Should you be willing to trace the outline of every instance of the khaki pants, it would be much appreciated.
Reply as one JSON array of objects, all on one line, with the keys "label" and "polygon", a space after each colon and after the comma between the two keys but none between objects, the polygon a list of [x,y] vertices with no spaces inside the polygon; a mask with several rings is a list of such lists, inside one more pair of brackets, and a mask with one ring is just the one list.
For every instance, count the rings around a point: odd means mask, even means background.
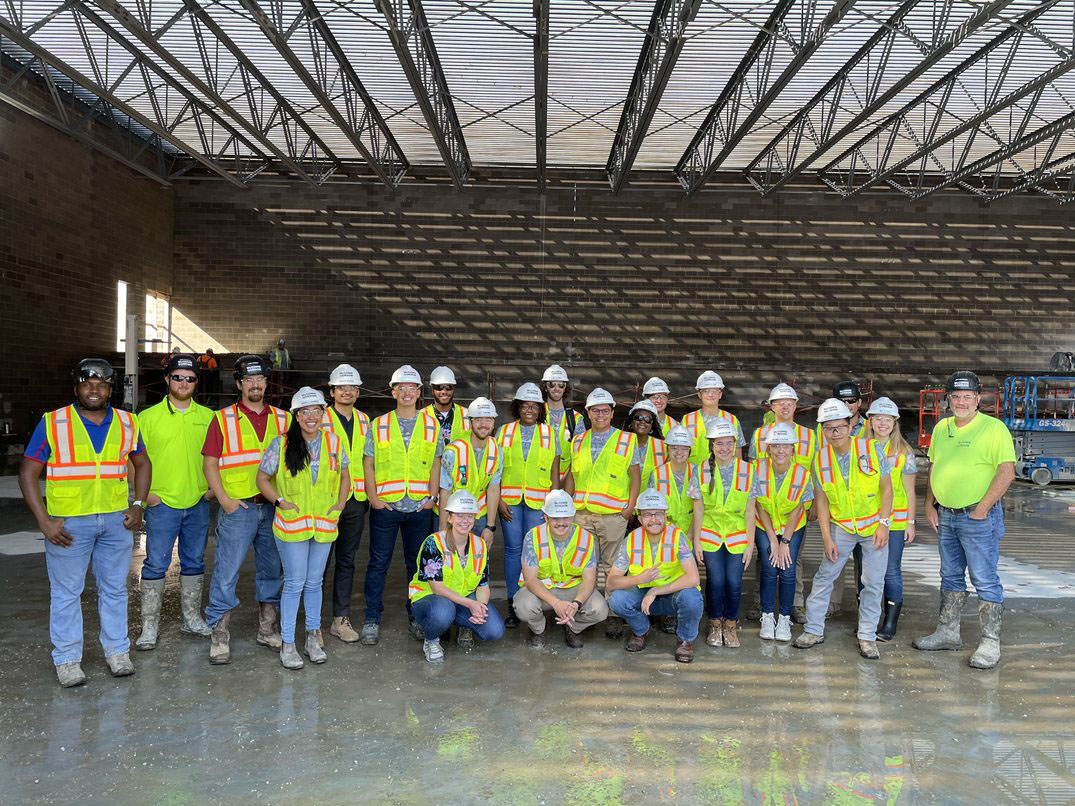
[{"label": "khaki pants", "polygon": [[615,560],[617,554],[626,534],[627,522],[620,514],[600,515],[584,510],[577,510],[574,523],[596,535],[599,552],[598,573],[599,584],[603,581],[609,568]]},{"label": "khaki pants", "polygon": [[[514,596],[512,602],[516,614],[521,621],[527,624],[534,634],[543,634],[546,628],[546,612],[552,610],[551,606],[537,597],[524,586]],[[579,634],[589,627],[606,619],[608,615],[608,607],[604,598],[596,589],[576,613],[573,626],[568,625],[572,632]],[[555,597],[563,601],[573,601],[578,586],[568,588],[552,588],[548,591]]]}]

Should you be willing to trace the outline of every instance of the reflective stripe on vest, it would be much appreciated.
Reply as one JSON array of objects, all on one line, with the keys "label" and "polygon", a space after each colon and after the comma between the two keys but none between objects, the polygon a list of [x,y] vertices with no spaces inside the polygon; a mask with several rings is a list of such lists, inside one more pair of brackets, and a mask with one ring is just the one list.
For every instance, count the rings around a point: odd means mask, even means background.
[{"label": "reflective stripe on vest", "polygon": [[818,452],[815,462],[816,474],[829,503],[830,518],[848,533],[868,536],[873,534],[878,524],[881,504],[879,466],[875,464],[876,443],[863,437],[857,437],[852,441],[849,465],[850,477],[846,485],[831,445],[827,443]]},{"label": "reflective stripe on vest", "polygon": [[659,576],[651,582],[638,584],[639,588],[655,587],[673,582],[685,573],[678,558],[678,548],[683,536],[682,530],[669,522],[662,533],[655,557],[650,537],[644,528],[640,527],[629,533],[626,539],[629,565],[628,575],[635,576],[656,564],[659,568]]},{"label": "reflective stripe on vest", "polygon": [[[449,533],[444,531],[431,534],[442,557],[442,584],[454,592],[462,596],[468,596],[476,591],[482,579],[488,560],[488,548],[484,540],[471,532],[468,540],[466,561],[448,548]],[[432,594],[431,582],[420,580],[417,571],[408,586],[409,599],[413,602]]]},{"label": "reflective stripe on vest", "polygon": [[451,451],[455,462],[451,472],[452,484],[451,493],[464,488],[474,495],[479,505],[478,519],[487,515],[487,491],[501,454],[500,449],[494,439],[487,439],[485,454],[480,466],[475,467],[473,446],[469,438],[453,441],[444,451]]},{"label": "reflective stripe on vest", "polygon": [[[737,458],[734,462],[732,485],[727,496],[723,496],[723,481],[717,467],[712,475],[708,466],[703,466],[700,476],[700,486],[703,498],[703,522],[700,529],[700,541],[704,551],[718,551],[723,544],[732,553],[738,554],[744,551],[748,542],[745,518],[745,513],[753,477],[753,464]],[[713,481],[713,491],[709,492],[711,477]]]},{"label": "reflective stripe on vest", "polygon": [[419,499],[430,495],[429,486],[432,464],[436,454],[439,431],[434,417],[419,411],[409,444],[404,444],[395,411],[379,416],[371,425],[374,435],[376,491],[378,496],[387,503],[393,503],[405,497]]},{"label": "reflective stripe on vest", "polygon": [[[805,524],[811,502],[807,502],[797,523],[788,530],[784,529],[790,515],[800,504],[809,478],[809,470],[803,465],[796,462],[792,462],[778,489],[774,489],[776,473],[769,459],[759,459],[755,465],[755,475],[757,479],[760,494],[756,501],[756,506],[759,510],[763,509],[769,516],[774,529],[779,535],[782,529],[786,536],[796,531]],[[756,515],[756,527],[763,528],[760,517]]]},{"label": "reflective stripe on vest", "polygon": [[235,404],[220,411],[216,414],[223,439],[222,451],[218,463],[222,483],[228,496],[237,499],[249,498],[257,495],[256,472],[265,448],[273,437],[287,433],[289,419],[288,412],[269,406],[271,416],[267,418],[263,439],[258,440],[255,429],[247,416]]},{"label": "reflective stripe on vest", "polygon": [[887,454],[887,444],[886,453],[891,469],[891,480],[893,492],[893,508],[891,517],[892,521],[891,531],[905,530],[907,526],[909,498],[904,484],[903,473],[907,460],[907,453],[902,453],[898,455]]},{"label": "reflective stripe on vest", "polygon": [[112,513],[126,509],[128,503],[127,462],[130,454],[137,446],[138,432],[137,421],[131,413],[113,408],[113,418],[101,450],[98,454],[74,404],[45,414],[46,437],[50,448],[50,455],[46,463],[46,509],[52,517],[71,517],[83,515]]},{"label": "reflective stripe on vest", "polygon": [[[796,431],[797,441],[793,455],[795,461],[809,467],[813,461],[815,436],[812,430],[796,423],[792,423]],[[775,423],[764,425],[755,430],[754,439],[754,451],[756,459],[764,459],[768,457],[764,440]]]},{"label": "reflective stripe on vest", "polygon": [[530,509],[541,509],[545,495],[552,488],[551,471],[552,463],[556,458],[553,429],[546,423],[536,423],[532,441],[525,459],[522,454],[522,441],[521,426],[517,420],[502,427],[496,438],[503,451],[503,469],[501,483],[501,500],[512,507],[524,500]]},{"label": "reflective stripe on vest", "polygon": [[273,482],[280,496],[298,507],[298,509],[275,509],[272,527],[275,536],[286,542],[297,542],[313,539],[319,542],[333,542],[338,534],[339,512],[327,513],[338,502],[340,486],[342,440],[330,431],[322,429],[318,477],[315,485],[309,464],[293,477],[284,460],[287,436],[281,440],[280,460]]},{"label": "reflective stripe on vest", "polygon": [[686,463],[682,489],[676,481],[671,461],[655,467],[653,477],[653,487],[666,496],[669,505],[668,518],[685,532],[689,531],[693,517],[693,504],[688,495],[689,480],[693,472],[693,465]]},{"label": "reflective stripe on vest", "polygon": [[358,501],[367,501],[367,496],[364,484],[364,465],[363,461],[365,438],[370,426],[370,421],[366,413],[353,409],[352,428],[350,441],[342,422],[342,418],[332,405],[326,408],[320,427],[333,433],[340,439],[349,459],[349,469],[352,481],[352,497]]},{"label": "reflective stripe on vest", "polygon": [[[595,539],[591,533],[577,525],[573,525],[571,534],[562,559],[556,552],[547,523],[543,523],[531,530],[527,537],[532,540],[538,562],[537,570],[539,579],[546,588],[570,588],[581,584],[583,573],[594,551]],[[519,586],[525,586],[524,574],[520,573]]]},{"label": "reflective stripe on vest", "polygon": [[596,514],[611,514],[623,510],[627,505],[630,495],[630,480],[629,471],[636,447],[634,433],[613,429],[616,433],[611,435],[599,454],[595,463],[592,457],[591,443],[593,431],[587,430],[576,439],[572,446],[572,467],[575,474],[576,490],[574,500],[577,508],[588,510]]},{"label": "reflective stripe on vest", "polygon": [[[695,441],[689,458],[690,462],[700,465],[706,464],[711,453],[708,441],[705,435],[707,429],[704,417],[700,409],[690,412],[684,416],[681,425],[693,433]],[[718,409],[717,416],[729,420],[736,429],[736,443],[738,447],[738,435],[740,428],[738,418],[732,413]]]}]

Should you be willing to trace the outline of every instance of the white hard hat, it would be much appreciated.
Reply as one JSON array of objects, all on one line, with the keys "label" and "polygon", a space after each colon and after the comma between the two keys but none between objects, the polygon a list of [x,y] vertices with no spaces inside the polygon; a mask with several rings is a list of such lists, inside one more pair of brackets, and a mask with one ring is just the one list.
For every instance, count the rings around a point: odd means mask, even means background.
[{"label": "white hard hat", "polygon": [[706,433],[707,439],[716,439],[729,437],[736,438],[738,435],[735,425],[727,418],[721,417],[716,420],[707,426]]},{"label": "white hard hat", "polygon": [[671,394],[670,389],[665,381],[658,377],[651,377],[645,382],[642,393],[645,396],[656,394]]},{"label": "white hard hat", "polygon": [[293,411],[309,406],[315,405],[326,406],[326,401],[322,392],[307,386],[304,386],[294,393],[291,401],[290,410]]},{"label": "white hard hat", "polygon": [[710,388],[718,388],[723,389],[725,385],[720,375],[714,371],[707,370],[698,377],[695,389],[700,390]]},{"label": "white hard hat", "polygon": [[544,503],[542,507],[542,512],[549,517],[560,518],[574,517],[576,510],[574,501],[571,495],[564,490],[551,490],[546,494]]},{"label": "white hard hat", "polygon": [[477,515],[479,511],[479,507],[478,502],[472,493],[464,489],[460,489],[450,495],[447,500],[444,507],[446,511],[459,514],[470,514]]},{"label": "white hard hat", "polygon": [[569,383],[568,375],[565,369],[558,364],[553,364],[546,368],[541,379],[544,382],[552,381]]},{"label": "white hard hat", "polygon": [[659,414],[656,407],[650,400],[642,400],[635,403],[630,409],[629,414],[633,414],[636,410],[643,410],[652,413],[655,417]]},{"label": "white hard hat", "polygon": [[465,412],[468,419],[479,418],[491,418],[495,419],[498,415],[495,405],[488,399],[484,397],[478,397],[473,400]]},{"label": "white hard hat", "polygon": [[333,369],[330,374],[329,381],[330,386],[350,385],[361,386],[362,382],[359,371],[349,364],[342,364]]},{"label": "white hard hat", "polygon": [[768,397],[768,402],[772,402],[781,399],[791,399],[796,401],[800,400],[795,390],[789,385],[785,383],[778,383],[771,391]]},{"label": "white hard hat", "polygon": [[674,447],[678,446],[685,447],[693,447],[694,441],[693,437],[687,429],[680,425],[674,425],[665,436],[665,443],[670,447]]},{"label": "white hard hat", "polygon": [[668,505],[666,496],[661,492],[655,489],[647,489],[638,496],[636,503],[636,511],[651,510],[658,510],[667,511]]},{"label": "white hard hat", "polygon": [[766,445],[773,445],[778,444],[793,445],[798,443],[798,437],[794,427],[785,423],[775,423],[769,430],[765,437],[765,441]]},{"label": "white hard hat", "polygon": [[867,412],[868,417],[876,414],[887,415],[896,418],[900,418],[899,408],[889,397],[881,397],[874,400]]},{"label": "white hard hat", "polygon": [[534,383],[527,382],[518,387],[514,396],[514,400],[526,402],[543,403],[544,401],[540,388]]},{"label": "white hard hat", "polygon": [[412,383],[421,386],[422,382],[420,374],[411,365],[403,365],[393,372],[390,381],[390,387],[403,383]]},{"label": "white hard hat", "polygon": [[458,385],[453,371],[449,368],[444,366],[437,366],[431,373],[429,381],[429,385]]},{"label": "white hard hat", "polygon": [[851,419],[851,413],[847,405],[841,400],[834,398],[829,398],[819,406],[817,414],[817,422],[822,423],[839,419]]},{"label": "white hard hat", "polygon": [[591,391],[586,399],[585,408],[588,409],[595,405],[608,404],[615,407],[615,401],[611,394],[602,388],[598,387]]}]

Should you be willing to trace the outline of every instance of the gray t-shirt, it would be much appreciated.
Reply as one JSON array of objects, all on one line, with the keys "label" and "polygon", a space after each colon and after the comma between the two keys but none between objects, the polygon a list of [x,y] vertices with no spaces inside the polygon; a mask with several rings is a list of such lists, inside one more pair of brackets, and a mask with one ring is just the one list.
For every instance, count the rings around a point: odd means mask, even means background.
[{"label": "gray t-shirt", "polygon": [[[409,443],[417,422],[417,415],[409,419],[396,416],[405,447],[409,447]],[[414,512],[420,509],[425,499],[404,498],[391,504],[393,509],[400,512]],[[367,430],[364,448],[364,456],[375,457],[374,428],[372,426]],[[444,443],[442,439],[436,439],[436,445],[435,458],[440,458],[443,453]]]},{"label": "gray t-shirt", "polygon": [[[452,474],[454,467],[454,451],[444,453],[442,457],[440,483],[441,489],[449,490],[453,487]],[[503,453],[497,459],[495,470],[490,478],[490,485],[500,485],[503,469]],[[484,463],[485,449],[474,449],[472,444],[472,450],[474,454],[474,462],[480,465]]]},{"label": "gray t-shirt", "polygon": [[[725,502],[733,484],[733,476],[736,462],[732,461],[725,465],[718,465],[717,467],[723,486]],[[688,491],[688,496],[693,499],[698,500],[702,500],[701,477],[701,472],[699,468],[695,468],[692,473],[690,484]]]},{"label": "gray t-shirt", "polygon": [[[282,440],[281,436],[276,436],[270,442],[264,452],[258,469],[270,476],[275,475],[279,467],[281,458]],[[316,485],[320,461],[321,438],[319,434],[315,439],[306,441],[307,450],[310,456],[310,464],[312,479]],[[340,450],[341,468],[347,468],[350,461],[346,451]]]},{"label": "gray t-shirt", "polygon": [[[761,497],[761,488],[762,480],[759,474],[756,474],[749,494],[749,499],[756,499]],[[802,503],[812,501],[814,497],[812,478],[808,476],[803,494],[801,500]],[[774,481],[776,490],[779,490],[791,468],[791,467],[783,473],[779,473],[774,470]]]},{"label": "gray t-shirt", "polygon": [[[559,433],[560,426],[565,414],[566,409],[550,409],[548,411],[548,421],[556,433]],[[586,430],[584,418],[576,412],[575,427],[571,436],[572,440]]]},{"label": "gray t-shirt", "polygon": [[[591,429],[591,460],[595,462],[612,435],[616,433],[616,429],[611,427],[601,434]],[[632,458],[630,465],[637,466],[641,464],[637,450]]]},{"label": "gray t-shirt", "polygon": [[[629,555],[627,545],[628,541],[625,537],[621,544],[613,564],[613,566],[626,573],[630,568]],[[680,538],[677,550],[677,559],[682,560],[693,557],[693,552],[686,538],[685,534],[681,532]],[[649,534],[651,549],[655,547],[653,542],[663,540],[663,534],[655,538]]]},{"label": "gray t-shirt", "polygon": [[[536,568],[538,565],[537,555],[534,546],[534,540],[531,534],[527,533],[523,540],[522,565],[529,567]],[[552,545],[555,549],[557,555],[562,562],[570,541],[570,537],[564,541],[551,540]],[[596,544],[586,564],[586,568],[596,568],[598,551]]]},{"label": "gray t-shirt", "polygon": [[[519,423],[518,432],[521,438],[521,446],[523,459],[527,460],[530,447],[533,441],[536,425],[528,426]],[[552,441],[556,457],[561,455],[560,444],[559,440],[555,438]],[[554,426],[554,435],[556,430]]]}]

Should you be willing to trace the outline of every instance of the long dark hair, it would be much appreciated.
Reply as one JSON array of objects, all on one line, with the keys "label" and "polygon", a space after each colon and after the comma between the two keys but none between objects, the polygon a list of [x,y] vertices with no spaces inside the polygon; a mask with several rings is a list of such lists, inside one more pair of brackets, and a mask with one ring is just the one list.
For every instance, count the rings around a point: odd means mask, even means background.
[{"label": "long dark hair", "polygon": [[[520,411],[521,405],[524,401],[513,399],[510,405],[510,410],[512,417],[516,420],[520,420]],[[542,424],[546,422],[546,413],[545,406],[539,404],[539,411],[536,423],[538,424]]]},{"label": "long dark hair", "polygon": [[[654,418],[649,437],[654,438],[660,441],[664,441],[664,436],[659,419],[659,415],[655,415],[647,410],[643,409],[639,411],[644,411]],[[634,433],[630,426],[637,412],[628,414],[624,421],[623,430]]]},{"label": "long dark hair", "polygon": [[294,415],[284,438],[283,461],[293,477],[298,475],[310,462],[308,447],[298,419]]},{"label": "long dark hair", "polygon": [[713,452],[713,446],[716,439],[707,439],[709,451],[708,464],[711,475],[708,494],[713,494],[715,490],[715,479],[717,472],[715,456]]}]

